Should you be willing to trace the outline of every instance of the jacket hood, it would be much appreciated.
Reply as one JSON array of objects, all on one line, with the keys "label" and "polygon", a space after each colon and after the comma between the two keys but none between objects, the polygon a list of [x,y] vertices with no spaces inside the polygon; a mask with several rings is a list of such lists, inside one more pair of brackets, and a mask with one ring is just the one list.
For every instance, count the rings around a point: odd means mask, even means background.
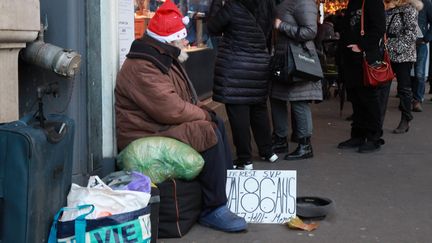
[{"label": "jacket hood", "polygon": [[416,8],[417,11],[421,11],[419,10],[423,9],[424,4],[423,3],[421,0],[408,0],[407,2]]},{"label": "jacket hood", "polygon": [[154,64],[164,73],[168,73],[174,60],[176,60],[179,55],[181,50],[178,48],[165,43],[163,43],[149,36],[145,35],[142,38],[134,40],[131,46],[130,51],[125,57],[131,58],[144,59],[150,61]]}]

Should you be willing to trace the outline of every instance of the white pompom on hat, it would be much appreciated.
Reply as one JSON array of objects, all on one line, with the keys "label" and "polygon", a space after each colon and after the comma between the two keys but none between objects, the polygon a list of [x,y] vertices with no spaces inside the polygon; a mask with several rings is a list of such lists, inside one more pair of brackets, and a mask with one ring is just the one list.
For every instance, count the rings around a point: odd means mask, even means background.
[{"label": "white pompom on hat", "polygon": [[148,25],[147,31],[146,31],[148,35],[162,42],[169,42],[185,38],[187,36],[187,32],[185,27],[189,22],[189,18],[182,15],[180,11],[174,3],[170,0],[166,0],[157,10],[154,15],[151,19]]}]

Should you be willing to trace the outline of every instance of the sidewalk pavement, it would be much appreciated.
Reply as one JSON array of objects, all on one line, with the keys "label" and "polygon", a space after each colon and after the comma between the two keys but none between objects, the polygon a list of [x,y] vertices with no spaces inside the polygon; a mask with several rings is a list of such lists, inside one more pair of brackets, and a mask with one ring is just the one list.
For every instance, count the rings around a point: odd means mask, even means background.
[{"label": "sidewalk pavement", "polygon": [[[328,197],[334,201],[334,212],[321,221],[318,230],[310,232],[287,229],[287,225],[263,224],[250,224],[247,233],[226,233],[210,229],[196,224],[187,235],[179,239],[159,239],[158,243],[186,242],[204,243],[221,242],[227,243],[236,242],[258,243],[299,242],[341,243],[368,243],[372,242],[395,243],[432,242],[432,155],[432,108],[431,95],[427,94],[423,105],[424,111],[420,113],[413,113],[414,117],[409,132],[405,134],[392,134],[391,132],[398,124],[400,117],[394,83],[390,97],[384,127],[384,138],[386,143],[379,152],[368,154],[361,154],[354,151],[336,149],[338,143],[349,138],[350,122],[343,120],[351,114],[350,104],[346,103],[342,118],[339,114],[338,98],[332,98],[321,103],[313,105],[314,133],[312,139],[314,158],[298,161],[288,161],[280,160],[273,164],[259,161],[258,156],[254,165],[255,169],[286,170],[297,170],[297,196],[317,196]],[[296,144],[290,143],[290,151],[295,150]]]}]

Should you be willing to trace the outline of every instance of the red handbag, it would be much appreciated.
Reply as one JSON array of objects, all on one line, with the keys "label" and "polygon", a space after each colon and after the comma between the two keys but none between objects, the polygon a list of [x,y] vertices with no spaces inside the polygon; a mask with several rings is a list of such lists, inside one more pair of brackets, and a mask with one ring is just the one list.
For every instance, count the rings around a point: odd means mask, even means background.
[{"label": "red handbag", "polygon": [[[387,41],[386,35],[384,35],[384,48],[383,61],[378,65],[371,65],[367,62],[365,52],[363,52],[363,60],[362,64],[363,68],[363,81],[364,85],[370,87],[374,87],[385,84],[392,81],[395,76],[394,71],[392,70],[390,58],[388,52],[386,45]],[[364,30],[364,6],[365,0],[363,0],[362,6],[361,23],[361,31],[360,33],[363,37],[365,33]]]}]

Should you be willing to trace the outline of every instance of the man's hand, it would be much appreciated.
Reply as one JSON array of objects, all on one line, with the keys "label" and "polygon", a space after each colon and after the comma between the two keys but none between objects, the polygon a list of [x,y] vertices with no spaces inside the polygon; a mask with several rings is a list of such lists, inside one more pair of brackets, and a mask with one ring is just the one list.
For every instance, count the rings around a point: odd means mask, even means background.
[{"label": "man's hand", "polygon": [[211,120],[212,122],[217,123],[217,115],[214,111],[210,110],[209,112],[208,110],[209,116],[210,114]]},{"label": "man's hand", "polygon": [[202,109],[209,115],[209,120],[213,122],[217,122],[216,114],[213,110],[208,107],[204,105],[202,105],[201,108]]},{"label": "man's hand", "polygon": [[279,27],[282,21],[278,18],[276,18],[274,24],[275,28],[278,29],[279,29]]},{"label": "man's hand", "polygon": [[346,47],[349,48],[354,52],[359,53],[357,52],[361,52],[361,50],[357,44],[351,44]]}]

